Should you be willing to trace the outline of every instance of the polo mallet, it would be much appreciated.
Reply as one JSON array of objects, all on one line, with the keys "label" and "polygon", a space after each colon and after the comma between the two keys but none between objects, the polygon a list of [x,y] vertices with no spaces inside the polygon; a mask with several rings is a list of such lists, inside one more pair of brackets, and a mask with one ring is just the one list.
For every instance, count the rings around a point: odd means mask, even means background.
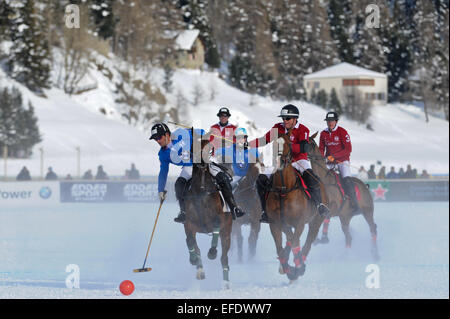
[{"label": "polo mallet", "polygon": [[[147,272],[152,270],[152,268],[151,267],[145,268],[145,266],[148,256],[152,241],[156,226],[160,212],[164,200],[162,200],[160,204],[156,218],[152,232],[150,240],[146,254],[142,268],[135,269],[132,271],[136,273],[141,272]],[[164,191],[164,194],[168,193],[166,192],[168,191]]]}]

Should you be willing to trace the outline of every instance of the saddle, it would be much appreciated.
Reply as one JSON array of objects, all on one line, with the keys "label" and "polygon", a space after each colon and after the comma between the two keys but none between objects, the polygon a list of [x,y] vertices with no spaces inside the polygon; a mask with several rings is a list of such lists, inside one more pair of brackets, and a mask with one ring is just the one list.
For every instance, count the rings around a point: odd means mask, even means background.
[{"label": "saddle", "polygon": [[[345,197],[349,198],[349,196],[345,191],[345,187],[343,187],[344,183],[342,176],[334,170],[331,170],[333,173],[335,177],[336,183],[344,199]],[[361,200],[361,195],[358,187],[356,186],[358,185],[354,185],[355,192],[357,197],[358,201]]]},{"label": "saddle", "polygon": [[282,197],[286,196],[289,192],[295,189],[299,189],[303,190],[303,191],[309,199],[311,199],[311,195],[305,182],[300,173],[295,169],[296,177],[296,182],[295,186],[291,189],[287,190],[277,190],[272,188],[273,180],[273,173],[270,177],[270,181],[268,185],[269,186],[265,195],[267,200],[267,198],[270,190],[271,191],[280,193],[281,197]]}]

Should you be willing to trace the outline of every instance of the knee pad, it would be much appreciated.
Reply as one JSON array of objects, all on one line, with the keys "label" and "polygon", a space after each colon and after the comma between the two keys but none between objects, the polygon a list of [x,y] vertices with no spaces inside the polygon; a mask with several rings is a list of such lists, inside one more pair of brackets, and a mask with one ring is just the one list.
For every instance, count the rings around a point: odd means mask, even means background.
[{"label": "knee pad", "polygon": [[260,174],[257,178],[256,183],[258,188],[265,189],[270,185],[270,181],[268,177],[264,174]]}]

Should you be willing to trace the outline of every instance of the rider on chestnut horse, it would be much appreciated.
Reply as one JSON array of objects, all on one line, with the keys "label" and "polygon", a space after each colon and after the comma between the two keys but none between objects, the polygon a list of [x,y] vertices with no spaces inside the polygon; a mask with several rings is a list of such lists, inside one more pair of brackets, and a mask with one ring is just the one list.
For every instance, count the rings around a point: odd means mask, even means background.
[{"label": "rider on chestnut horse", "polygon": [[351,177],[350,166],[350,154],[352,150],[352,146],[348,132],[342,127],[337,125],[339,118],[336,112],[331,111],[327,113],[325,120],[327,123],[327,128],[322,131],[320,135],[320,141],[319,146],[322,156],[326,157],[327,161],[327,165],[329,169],[334,168],[336,164],[342,179],[345,192],[350,197],[353,213],[355,215],[361,213],[361,209],[358,203],[354,184]]},{"label": "rider on chestnut horse", "polygon": [[[263,146],[273,141],[278,137],[291,131],[290,138],[293,157],[292,165],[302,176],[304,180],[313,201],[318,210],[320,215],[329,215],[329,208],[322,202],[322,196],[320,188],[320,182],[319,178],[312,170],[310,161],[308,160],[307,153],[309,142],[309,129],[298,121],[299,111],[297,107],[291,104],[282,107],[280,116],[283,121],[274,125],[273,128],[262,137],[254,140],[248,143],[253,147]],[[261,222],[269,223],[266,211],[266,194],[270,187],[271,182],[268,176],[264,174],[260,174],[257,181],[257,186],[258,192],[261,202],[262,209]],[[276,135],[270,132],[275,129]]]}]

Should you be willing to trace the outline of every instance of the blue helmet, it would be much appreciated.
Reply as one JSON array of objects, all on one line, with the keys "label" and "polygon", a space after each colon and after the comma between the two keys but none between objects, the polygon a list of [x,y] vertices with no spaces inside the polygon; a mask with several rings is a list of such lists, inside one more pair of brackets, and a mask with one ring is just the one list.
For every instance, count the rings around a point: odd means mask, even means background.
[{"label": "blue helmet", "polygon": [[247,132],[245,128],[239,127],[241,128],[236,129],[235,132],[235,136],[248,136]]}]

